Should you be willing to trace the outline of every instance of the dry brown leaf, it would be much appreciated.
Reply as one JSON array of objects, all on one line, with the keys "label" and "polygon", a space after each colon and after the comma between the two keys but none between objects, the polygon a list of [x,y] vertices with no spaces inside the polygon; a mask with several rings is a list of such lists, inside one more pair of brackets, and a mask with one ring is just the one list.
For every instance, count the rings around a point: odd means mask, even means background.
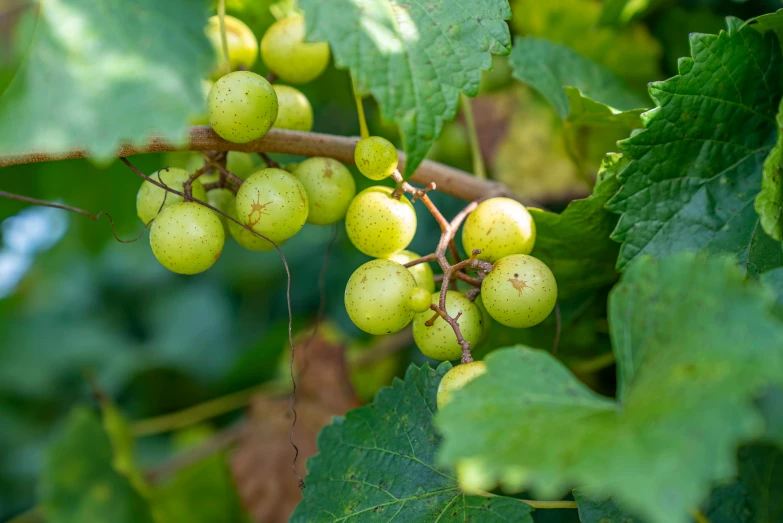
[{"label": "dry brown leaf", "polygon": [[[232,472],[244,505],[255,521],[266,523],[286,522],[302,496],[295,476],[291,468],[295,452],[287,438],[292,419],[288,397],[271,397],[260,393],[251,403],[247,423],[236,450],[231,457]],[[351,386],[345,359],[345,346],[327,340],[317,335],[308,346],[306,340],[298,344],[296,353],[297,383],[297,422],[292,436],[299,449],[297,471],[304,477],[306,473],[305,461],[317,452],[316,439],[318,432],[336,416],[360,405]]]}]

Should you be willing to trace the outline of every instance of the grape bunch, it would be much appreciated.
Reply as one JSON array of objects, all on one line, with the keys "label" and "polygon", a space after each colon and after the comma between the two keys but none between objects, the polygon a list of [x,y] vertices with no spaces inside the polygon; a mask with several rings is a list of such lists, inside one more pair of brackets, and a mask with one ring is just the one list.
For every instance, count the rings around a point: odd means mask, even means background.
[{"label": "grape bunch", "polygon": [[[423,191],[405,183],[397,170],[397,153],[392,144],[380,137],[371,137],[360,140],[355,150],[355,162],[361,173],[375,181],[392,176],[397,183],[397,189],[381,186],[373,186],[359,193],[351,203],[346,216],[346,227],[349,238],[356,248],[366,254],[378,258],[359,267],[349,279],[345,294],[345,304],[349,316],[356,326],[370,334],[390,334],[401,330],[411,323],[415,342],[424,355],[437,360],[461,360],[465,364],[456,366],[444,376],[438,394],[438,406],[446,405],[453,392],[485,371],[484,363],[471,361],[470,349],[485,340],[492,321],[516,328],[531,327],[543,321],[555,308],[557,297],[557,285],[551,270],[542,262],[531,255],[535,242],[535,223],[524,205],[510,198],[497,197],[469,206],[462,230],[462,242],[469,255],[468,260],[459,260],[453,237],[464,216],[448,224]],[[442,251],[423,257],[405,250],[415,236],[416,214],[406,192],[423,201],[442,226],[443,232],[439,246]],[[435,292],[434,277],[429,262],[437,262],[444,273],[440,291]],[[463,280],[473,287],[465,293],[449,287],[449,281]],[[445,245],[450,246],[454,264],[448,264]]]}]

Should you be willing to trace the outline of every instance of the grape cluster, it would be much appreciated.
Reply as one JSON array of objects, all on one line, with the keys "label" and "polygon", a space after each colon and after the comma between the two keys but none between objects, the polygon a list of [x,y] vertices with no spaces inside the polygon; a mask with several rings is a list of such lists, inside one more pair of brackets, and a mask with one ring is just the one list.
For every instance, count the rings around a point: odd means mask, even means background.
[{"label": "grape cluster", "polygon": [[[401,178],[396,147],[381,136],[367,136],[357,143],[353,158],[363,176],[377,182],[391,177],[397,186],[374,185],[356,194],[356,185],[350,170],[334,159],[315,157],[284,169],[271,162],[259,167],[250,155],[239,153],[210,153],[185,169],[163,168],[143,183],[136,196],[139,219],[151,227],[150,242],[155,257],[171,271],[192,275],[208,269],[219,259],[226,237],[233,237],[241,246],[254,251],[268,251],[286,242],[307,224],[328,225],[344,219],[348,238],[358,250],[375,259],[360,266],[348,280],[344,298],[348,316],[358,328],[373,335],[393,334],[412,324],[414,340],[423,354],[437,360],[463,360],[443,377],[438,393],[438,407],[447,404],[453,392],[486,370],[484,363],[472,361],[470,349],[486,340],[492,320],[514,328],[527,328],[542,322],[556,306],[557,285],[551,270],[532,255],[536,236],[535,222],[525,206],[510,198],[496,197],[469,206],[449,224],[426,195],[427,189],[416,189]],[[311,81],[326,69],[330,56],[328,44],[305,42],[306,22],[298,15],[276,21],[261,38],[260,55],[270,71],[268,79],[250,71],[259,55],[259,43],[249,28],[239,20],[227,16],[228,65],[223,57],[218,18],[211,18],[205,31],[218,56],[206,102],[208,122],[217,135],[233,143],[246,143],[263,137],[273,127],[309,132],[313,124],[313,109],[304,94],[294,87],[269,82],[276,79],[297,84]],[[407,249],[416,234],[417,218],[413,201],[422,200],[444,230],[436,252],[423,258]],[[463,219],[462,242],[469,259],[461,260],[453,239]],[[437,262],[443,274],[439,292],[430,262]],[[473,287],[464,292],[454,283],[459,280]],[[449,247],[453,261],[449,262],[445,254]],[[217,213],[198,202],[207,202]]]}]

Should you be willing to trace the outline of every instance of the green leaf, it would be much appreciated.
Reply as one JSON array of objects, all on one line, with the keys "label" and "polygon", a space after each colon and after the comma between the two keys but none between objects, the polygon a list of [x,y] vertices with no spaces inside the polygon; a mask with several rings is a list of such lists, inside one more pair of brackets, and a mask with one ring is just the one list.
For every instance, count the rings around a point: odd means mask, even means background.
[{"label": "green leaf", "polygon": [[659,256],[681,251],[701,251],[709,253],[732,253],[751,273],[781,265],[780,245],[765,239],[752,204],[760,186],[763,162],[775,141],[776,127],[774,118],[781,95],[781,51],[773,35],[762,36],[751,28],[737,29],[738,21],[729,19],[730,30],[717,35],[693,34],[690,39],[693,58],[681,59],[679,66],[680,76],[650,85],[650,93],[658,107],[643,115],[646,129],[621,143],[621,148],[631,162],[619,176],[623,186],[607,207],[622,215],[612,237],[622,243],[618,264],[621,269],[643,253]]},{"label": "green leaf", "polygon": [[85,408],[78,408],[72,412],[67,421],[65,432],[51,447],[41,478],[39,494],[46,521],[50,523],[82,523],[90,521],[110,523],[153,523],[153,518],[146,501],[133,487],[128,479],[113,469],[112,446],[97,416]]},{"label": "green leaf", "polygon": [[447,469],[434,465],[435,452],[440,439],[433,424],[433,416],[436,409],[436,392],[441,378],[452,366],[445,362],[434,371],[426,364],[422,367],[410,366],[403,381],[396,379],[392,386],[381,390],[372,404],[351,411],[343,418],[337,418],[319,434],[318,442],[319,454],[309,460],[304,496],[291,518],[291,522],[308,522],[356,520],[367,521],[389,521],[397,517],[401,521],[466,521],[470,519],[484,523],[507,521],[533,523],[530,506],[512,498],[468,496],[458,488],[456,479]]},{"label": "green leaf", "polygon": [[569,113],[567,122],[573,125],[592,126],[610,126],[632,130],[641,126],[641,117],[645,109],[633,109],[625,111],[621,111],[586,97],[576,87],[564,86],[569,104]]},{"label": "green leaf", "polygon": [[617,245],[609,237],[616,224],[616,216],[604,209],[604,204],[620,188],[616,175],[627,163],[620,154],[607,155],[601,167],[593,194],[588,198],[571,202],[563,213],[557,214],[537,209],[529,209],[536,224],[537,238],[534,250],[531,254],[545,262],[554,273],[558,284],[558,294],[560,298],[566,298],[584,292],[598,289],[617,280],[617,272],[614,266],[618,250]]},{"label": "green leaf", "polygon": [[713,482],[732,478],[735,472],[734,451],[738,444],[761,435],[765,425],[752,400],[770,384],[783,382],[783,324],[771,314],[772,297],[759,283],[746,280],[731,259],[679,254],[658,261],[646,256],[633,264],[610,295],[609,320],[618,367],[617,402],[593,393],[547,352],[518,347],[495,351],[487,356],[488,373],[469,383],[437,417],[444,436],[439,463],[456,465],[464,489],[488,489],[499,483],[511,491],[531,486],[544,497],[554,496],[575,484],[601,490],[653,523],[685,523],[691,510],[706,497]]},{"label": "green leaf", "polygon": [[[581,119],[597,121],[604,125],[619,121],[625,123],[639,117],[640,111],[633,111],[626,116],[622,112],[647,106],[644,100],[628,89],[612,72],[565,46],[540,38],[528,37],[516,39],[510,57],[514,77],[528,84],[541,93],[553,106],[563,120],[570,119],[573,110],[573,119],[577,122]],[[563,89],[568,85],[572,89]]]},{"label": "green leaf", "polygon": [[491,54],[505,55],[510,51],[511,41],[506,20],[512,15],[506,0],[478,0],[467,3],[463,0],[436,0],[401,3],[388,0],[372,0],[361,2],[350,0],[300,0],[300,7],[304,10],[310,39],[329,41],[338,67],[350,69],[360,93],[373,95],[379,104],[384,118],[397,123],[400,129],[407,158],[404,175],[409,176],[424,158],[431,145],[440,134],[444,120],[452,120],[456,113],[460,91],[472,96],[478,92],[481,71],[491,68]]},{"label": "green leaf", "polygon": [[103,157],[111,155],[121,143],[142,143],[153,133],[174,141],[183,141],[189,116],[203,111],[204,102],[201,79],[206,77],[214,55],[202,31],[207,19],[206,5],[180,0],[140,0],[131,3],[115,0],[96,3],[90,0],[60,0],[39,3],[37,27],[25,59],[0,100],[0,154],[14,154],[34,151],[46,153],[60,152],[75,148],[84,148],[92,155]]},{"label": "green leaf", "polygon": [[707,518],[710,523],[755,523],[755,511],[744,485],[738,482],[730,485],[720,487],[714,490],[709,500],[702,510],[702,514]]},{"label": "green leaf", "polygon": [[778,241],[783,240],[783,180],[781,180],[781,174],[783,170],[783,101],[778,109],[777,120],[778,137],[774,146],[764,162],[763,170],[762,187],[755,201],[755,208],[760,218],[760,222],[765,232]]},{"label": "green leaf", "polygon": [[746,22],[748,26],[752,27],[762,33],[772,32],[777,35],[779,41],[783,40],[783,9],[779,9],[778,11],[762,15],[749,20]]}]

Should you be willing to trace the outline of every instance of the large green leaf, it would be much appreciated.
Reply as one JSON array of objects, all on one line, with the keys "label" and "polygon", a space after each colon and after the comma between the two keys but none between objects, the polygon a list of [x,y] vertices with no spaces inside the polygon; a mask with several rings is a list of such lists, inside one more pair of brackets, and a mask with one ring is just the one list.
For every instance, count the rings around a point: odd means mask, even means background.
[{"label": "large green leaf", "polygon": [[372,404],[349,412],[344,418],[338,418],[321,432],[318,439],[319,454],[309,460],[304,497],[291,518],[291,522],[352,521],[390,521],[398,517],[400,521],[432,522],[465,521],[470,519],[484,523],[507,521],[533,523],[530,506],[512,498],[471,496],[464,494],[457,485],[456,479],[450,471],[434,464],[435,452],[440,439],[433,424],[433,416],[436,409],[436,391],[442,375],[451,367],[446,363],[434,370],[425,365],[420,368],[410,365],[404,381],[396,380],[392,386],[381,390]]},{"label": "large green leaf", "polygon": [[687,521],[689,512],[706,497],[714,481],[731,479],[735,475],[735,446],[763,434],[764,421],[752,401],[769,384],[783,382],[783,325],[771,312],[772,296],[760,283],[747,281],[731,259],[682,254],[657,260],[645,256],[631,266],[610,296],[610,324],[618,367],[617,401],[597,396],[548,353],[521,347],[499,350],[487,356],[488,373],[468,384],[440,414],[437,421],[444,435],[439,462],[456,465],[463,488],[489,489],[498,483],[513,491],[531,486],[544,497],[554,496],[573,485],[585,485],[613,496],[632,511],[655,523],[679,523]]},{"label": "large green leaf", "polygon": [[573,493],[578,505],[580,523],[644,523],[641,519],[630,514],[622,507],[610,496],[598,495],[594,493],[592,495],[582,491],[581,489],[576,489]]},{"label": "large green leaf", "polygon": [[184,0],[140,0],[133,2],[114,0],[95,2],[91,0],[48,0],[39,4],[37,26],[26,56],[0,101],[0,155],[30,152],[59,152],[74,148],[84,148],[95,156],[109,156],[121,142],[140,143],[154,133],[172,140],[183,141],[189,115],[203,112],[203,94],[201,80],[207,74],[214,56],[202,31],[207,19],[206,4]]},{"label": "large green leaf", "polygon": [[[627,88],[613,73],[562,44],[555,43],[542,38],[529,37],[516,39],[510,57],[513,73],[516,78],[530,85],[542,94],[554,107],[563,120],[572,120],[578,123],[609,124],[631,124],[631,129],[638,124],[639,109],[648,105],[645,101]],[[627,110],[631,114],[622,114]]]},{"label": "large green leaf", "polygon": [[300,6],[306,14],[309,39],[329,41],[338,66],[350,69],[361,94],[371,93],[379,103],[384,118],[395,121],[399,125],[407,158],[404,174],[410,175],[424,158],[431,145],[440,134],[444,120],[450,120],[455,116],[460,92],[475,96],[478,90],[481,72],[491,67],[491,54],[509,54],[511,41],[506,21],[512,14],[506,0],[432,0],[425,2],[400,2],[393,0],[300,0]]},{"label": "large green leaf", "polygon": [[740,482],[745,487],[756,516],[755,523],[775,523],[783,521],[783,452],[780,448],[770,445],[751,445],[740,449],[739,470]]},{"label": "large green leaf", "polygon": [[604,209],[604,204],[620,188],[616,175],[627,163],[620,154],[607,155],[602,165],[594,191],[590,197],[570,203],[563,213],[558,214],[531,208],[537,231],[537,241],[532,254],[546,263],[556,276],[559,298],[566,298],[579,293],[597,289],[613,282],[618,275],[614,266],[618,250],[617,245],[609,237],[616,224],[616,216]]},{"label": "large green leaf", "polygon": [[642,254],[660,256],[684,250],[734,254],[753,274],[781,264],[780,244],[772,241],[762,231],[752,205],[760,186],[763,162],[775,142],[776,130],[775,115],[781,96],[781,51],[773,34],[763,36],[751,28],[739,28],[739,20],[729,19],[729,30],[718,35],[694,34],[690,37],[693,58],[680,59],[680,76],[650,85],[650,94],[658,106],[644,115],[646,130],[622,142],[621,148],[632,163],[618,176],[624,185],[607,206],[621,215],[613,237],[622,244],[617,267],[622,268]]},{"label": "large green leaf", "polygon": [[50,448],[47,462],[41,477],[39,494],[46,521],[50,523],[82,523],[86,522],[125,523],[153,523],[152,514],[145,498],[135,490],[130,481],[112,467],[113,453],[112,446],[97,416],[84,407],[74,410],[68,419],[65,432]]}]

